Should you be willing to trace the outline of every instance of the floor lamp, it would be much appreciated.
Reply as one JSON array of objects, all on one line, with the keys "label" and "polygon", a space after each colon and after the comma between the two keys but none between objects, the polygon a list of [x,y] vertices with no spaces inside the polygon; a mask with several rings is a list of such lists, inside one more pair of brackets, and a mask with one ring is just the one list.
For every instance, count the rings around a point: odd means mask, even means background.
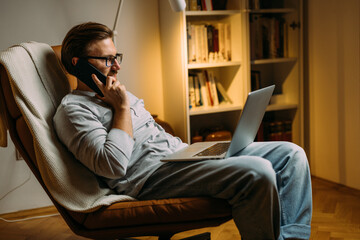
[{"label": "floor lamp", "polygon": [[[173,11],[178,12],[184,10],[186,6],[185,0],[169,0],[170,5]],[[122,8],[123,0],[119,0],[118,8],[117,11],[114,23],[113,30],[113,40],[115,47],[117,46],[116,43],[117,32],[116,29],[119,16]]]}]

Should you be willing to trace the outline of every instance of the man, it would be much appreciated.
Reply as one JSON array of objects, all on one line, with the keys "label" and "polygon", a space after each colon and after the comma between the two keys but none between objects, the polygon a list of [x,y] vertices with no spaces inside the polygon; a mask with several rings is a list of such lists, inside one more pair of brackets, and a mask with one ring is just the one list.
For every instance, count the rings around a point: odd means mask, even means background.
[{"label": "man", "polygon": [[160,161],[162,157],[186,146],[181,140],[166,133],[153,119],[144,107],[143,101],[128,92],[115,75],[120,69],[121,55],[117,53],[112,40],[112,31],[104,25],[96,23],[85,23],[73,27],[66,36],[62,45],[62,62],[69,73],[74,74],[77,62],[81,59],[85,59],[107,76],[105,85],[93,74],[92,78],[105,97],[101,97],[80,80],[76,90],[64,97],[54,117],[55,128],[60,139],[83,164],[100,177],[119,194],[124,194],[140,199],[154,199],[178,197],[208,196],[225,199],[231,204],[234,219],[243,239],[309,239],[312,207],[311,182],[307,159],[303,149],[291,143],[277,142],[252,143],[237,155],[220,161],[212,160],[193,162],[164,163]]}]

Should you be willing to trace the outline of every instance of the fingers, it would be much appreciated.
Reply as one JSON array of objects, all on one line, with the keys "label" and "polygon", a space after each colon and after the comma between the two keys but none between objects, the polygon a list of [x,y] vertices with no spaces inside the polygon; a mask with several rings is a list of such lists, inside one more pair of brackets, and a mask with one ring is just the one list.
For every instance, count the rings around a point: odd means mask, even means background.
[{"label": "fingers", "polygon": [[98,78],[95,74],[92,74],[91,76],[94,82],[103,93],[102,89],[103,91],[104,85]]},{"label": "fingers", "polygon": [[115,77],[111,76],[108,76],[106,80],[106,85],[103,84],[98,78],[95,74],[92,74],[92,78],[95,83],[104,95],[104,97],[96,96],[100,99],[111,105],[115,108],[116,107],[123,106],[123,104],[128,105],[127,93],[126,92],[126,87],[118,81],[117,81]]},{"label": "fingers", "polygon": [[98,79],[98,77],[94,74],[91,75],[94,82],[103,93],[107,90],[108,91],[112,88],[116,88],[119,84],[114,77],[108,76],[106,79],[106,85]]}]

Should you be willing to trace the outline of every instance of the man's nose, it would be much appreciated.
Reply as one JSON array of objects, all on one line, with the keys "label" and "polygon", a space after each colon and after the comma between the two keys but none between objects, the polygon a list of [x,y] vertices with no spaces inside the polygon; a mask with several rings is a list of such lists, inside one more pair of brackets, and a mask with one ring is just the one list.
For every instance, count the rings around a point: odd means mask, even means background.
[{"label": "man's nose", "polygon": [[118,61],[116,60],[118,59],[115,59],[114,64],[112,66],[114,69],[119,70],[120,70],[120,65]]}]

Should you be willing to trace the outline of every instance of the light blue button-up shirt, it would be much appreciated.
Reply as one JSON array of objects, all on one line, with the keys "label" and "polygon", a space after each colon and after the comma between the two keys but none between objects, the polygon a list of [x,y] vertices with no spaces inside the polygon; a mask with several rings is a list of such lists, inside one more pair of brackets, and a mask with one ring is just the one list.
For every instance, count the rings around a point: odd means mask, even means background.
[{"label": "light blue button-up shirt", "polygon": [[142,100],[137,98],[132,94],[128,92],[129,97],[133,129],[133,138],[120,129],[112,128],[112,118],[113,114],[111,108],[102,101],[95,97],[95,93],[76,90],[64,97],[53,118],[56,131],[60,139],[74,155],[76,158],[97,175],[101,177],[109,186],[120,194],[124,194],[135,197],[149,176],[164,163],[159,160],[164,156],[186,146],[179,138],[172,136],[164,131],[163,128],[156,123],[149,112],[144,108],[144,104]]}]

